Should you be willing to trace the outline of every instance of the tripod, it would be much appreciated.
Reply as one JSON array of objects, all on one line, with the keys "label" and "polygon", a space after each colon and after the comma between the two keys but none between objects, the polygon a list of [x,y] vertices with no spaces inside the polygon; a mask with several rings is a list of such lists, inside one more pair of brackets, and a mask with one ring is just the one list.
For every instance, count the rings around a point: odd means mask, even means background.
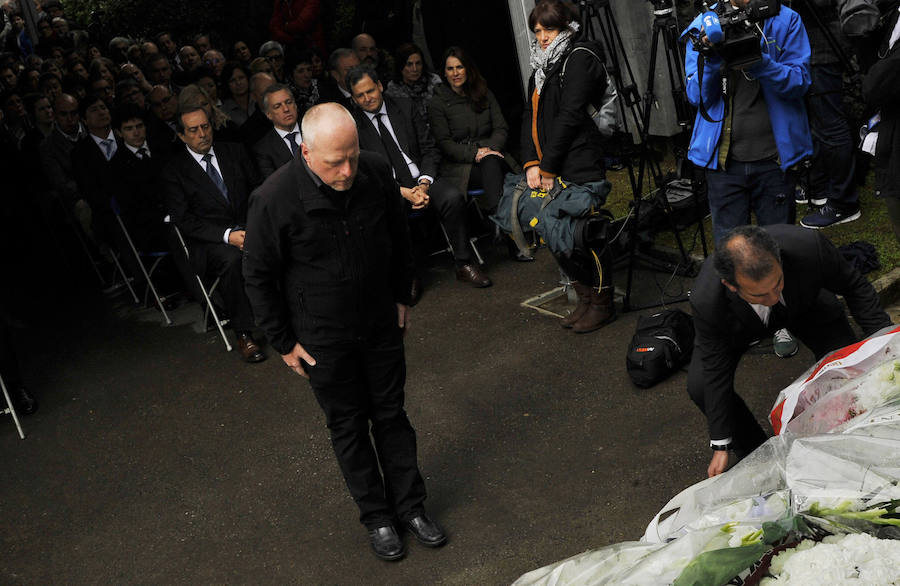
[{"label": "tripod", "polygon": [[[583,29],[590,39],[593,34],[592,17],[596,16],[600,22],[600,29],[607,55],[608,70],[619,88],[620,102],[628,108],[640,137],[639,164],[636,178],[630,157],[625,157],[633,194],[633,219],[631,227],[628,260],[628,275],[623,310],[628,311],[658,306],[662,303],[640,307],[632,306],[631,299],[634,277],[635,260],[640,260],[656,269],[671,270],[671,265],[637,251],[638,223],[643,202],[644,179],[651,176],[657,188],[657,198],[665,213],[670,229],[675,237],[681,261],[675,268],[689,264],[689,258],[679,231],[672,217],[672,211],[665,193],[666,186],[660,164],[654,160],[649,144],[651,116],[656,99],[655,88],[658,48],[662,39],[672,98],[675,106],[678,124],[683,135],[690,130],[690,110],[685,97],[683,67],[684,57],[679,49],[677,23],[674,17],[674,7],[671,0],[650,0],[654,5],[654,17],[648,77],[643,101],[638,98],[633,72],[625,56],[624,47],[608,0],[601,0],[593,3],[582,1],[582,6],[587,7],[582,16]],[[702,215],[698,213],[698,225],[704,256],[708,253],[706,246]],[[617,51],[621,51],[622,59],[631,82],[626,85],[622,77]],[[604,19],[600,19],[597,4],[603,11]],[[700,207],[694,193],[695,211]]]}]

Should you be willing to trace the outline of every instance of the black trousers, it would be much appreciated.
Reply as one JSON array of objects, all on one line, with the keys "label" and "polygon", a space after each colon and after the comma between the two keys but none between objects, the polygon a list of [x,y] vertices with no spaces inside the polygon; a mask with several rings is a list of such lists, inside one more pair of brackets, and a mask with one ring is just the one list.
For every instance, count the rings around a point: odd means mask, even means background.
[{"label": "black trousers", "polygon": [[348,488],[360,511],[360,522],[370,529],[391,524],[396,519],[404,522],[422,513],[426,494],[425,485],[417,464],[416,436],[404,409],[406,368],[402,337],[398,331],[386,339],[375,342],[364,342],[348,347],[304,347],[316,360],[316,365],[308,367],[312,389],[325,415],[334,451]]},{"label": "black trousers", "polygon": [[245,293],[242,272],[242,251],[236,247],[226,243],[194,243],[190,244],[191,260],[197,273],[208,283],[218,277],[220,281],[216,290],[220,292],[233,329],[237,332],[253,330],[254,324],[252,311]]},{"label": "black trousers", "polygon": [[484,189],[484,194],[481,200],[481,207],[490,214],[494,213],[502,195],[504,178],[509,169],[504,159],[495,155],[485,156],[479,163],[474,163],[470,173],[468,189]]},{"label": "black trousers", "polygon": [[[5,385],[10,392],[23,386],[18,360],[14,349],[12,337],[10,329],[4,322],[2,316],[0,316],[0,374],[3,378]],[[2,393],[0,393],[0,408],[6,408],[5,401],[2,400]]]},{"label": "black trousers", "polygon": [[[805,318],[792,320],[786,325],[792,335],[801,341],[813,352],[816,362],[833,351],[858,341],[840,303],[833,294],[822,291],[815,307],[808,311]],[[741,397],[735,392],[731,394],[729,409],[730,426],[733,431],[732,437],[734,450],[744,456],[766,441],[767,435]],[[706,414],[704,393],[705,387],[700,362],[697,358],[699,350],[695,346],[695,353],[688,370],[688,393],[693,402]],[[747,348],[732,353],[728,367],[735,371]],[[822,320],[815,319],[817,315],[827,317]],[[772,335],[776,328],[770,328]]]},{"label": "black trousers", "polygon": [[472,256],[469,246],[469,235],[466,223],[466,202],[465,195],[450,181],[437,178],[429,189],[429,196],[431,203],[448,233],[457,264],[465,264],[471,262]]}]

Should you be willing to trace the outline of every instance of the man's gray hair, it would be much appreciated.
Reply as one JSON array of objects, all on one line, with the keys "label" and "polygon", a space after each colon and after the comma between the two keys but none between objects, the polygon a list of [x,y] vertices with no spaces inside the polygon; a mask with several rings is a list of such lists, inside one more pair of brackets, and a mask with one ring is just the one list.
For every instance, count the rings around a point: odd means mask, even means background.
[{"label": "man's gray hair", "polygon": [[284,48],[279,42],[272,40],[266,42],[260,47],[259,52],[259,57],[265,57],[267,53],[273,50],[277,50],[283,57],[284,53]]},{"label": "man's gray hair", "polygon": [[335,122],[345,117],[347,123],[355,129],[356,125],[355,120],[351,114],[345,107],[340,104],[332,102],[325,102],[327,103],[318,104],[309,109],[303,117],[301,124],[301,134],[304,144],[311,150],[313,149],[319,133],[324,131],[326,134],[335,126]]},{"label": "man's gray hair", "polygon": [[284,84],[276,83],[269,86],[263,91],[262,98],[262,106],[264,112],[268,112],[269,108],[268,97],[272,94],[279,91],[287,91],[293,100],[294,96],[293,93],[289,86]]},{"label": "man's gray hair", "polygon": [[343,58],[348,57],[352,57],[356,56],[356,52],[351,49],[347,48],[336,48],[330,55],[328,61],[328,68],[333,71],[337,69],[338,61]]}]

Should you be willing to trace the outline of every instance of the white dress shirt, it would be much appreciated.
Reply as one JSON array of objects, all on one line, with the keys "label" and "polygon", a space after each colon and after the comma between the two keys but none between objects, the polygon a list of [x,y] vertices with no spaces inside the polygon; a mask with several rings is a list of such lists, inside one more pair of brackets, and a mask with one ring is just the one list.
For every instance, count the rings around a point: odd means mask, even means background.
[{"label": "white dress shirt", "polygon": [[424,175],[420,175],[420,171],[416,164],[411,159],[403,150],[394,130],[386,110],[386,106],[383,102],[380,110],[374,113],[368,112],[364,112],[369,119],[378,133],[379,129],[378,120],[377,118],[378,114],[382,114],[381,121],[387,129],[402,155],[409,169],[410,175],[420,181],[424,179],[431,183],[435,180],[430,176]]},{"label": "white dress shirt", "polygon": [[[206,164],[203,160],[204,154],[197,153],[186,145],[188,153],[193,157],[204,173],[207,173]],[[224,183],[224,176],[218,163],[213,147],[210,147],[209,154],[212,155],[210,162],[219,173]],[[227,244],[229,244],[229,235],[234,228],[229,228],[224,231],[223,241]]]}]

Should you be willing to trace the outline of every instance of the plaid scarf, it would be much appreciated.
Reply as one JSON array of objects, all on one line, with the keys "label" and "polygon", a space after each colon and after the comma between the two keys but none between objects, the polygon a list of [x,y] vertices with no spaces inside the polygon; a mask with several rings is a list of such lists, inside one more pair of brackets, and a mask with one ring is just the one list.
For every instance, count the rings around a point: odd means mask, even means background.
[{"label": "plaid scarf", "polygon": [[531,45],[530,64],[534,71],[535,75],[535,85],[538,95],[540,95],[545,81],[547,72],[559,59],[569,51],[572,43],[572,38],[580,26],[576,23],[572,21],[566,29],[561,31],[545,50],[541,49],[536,38],[532,41]]}]

